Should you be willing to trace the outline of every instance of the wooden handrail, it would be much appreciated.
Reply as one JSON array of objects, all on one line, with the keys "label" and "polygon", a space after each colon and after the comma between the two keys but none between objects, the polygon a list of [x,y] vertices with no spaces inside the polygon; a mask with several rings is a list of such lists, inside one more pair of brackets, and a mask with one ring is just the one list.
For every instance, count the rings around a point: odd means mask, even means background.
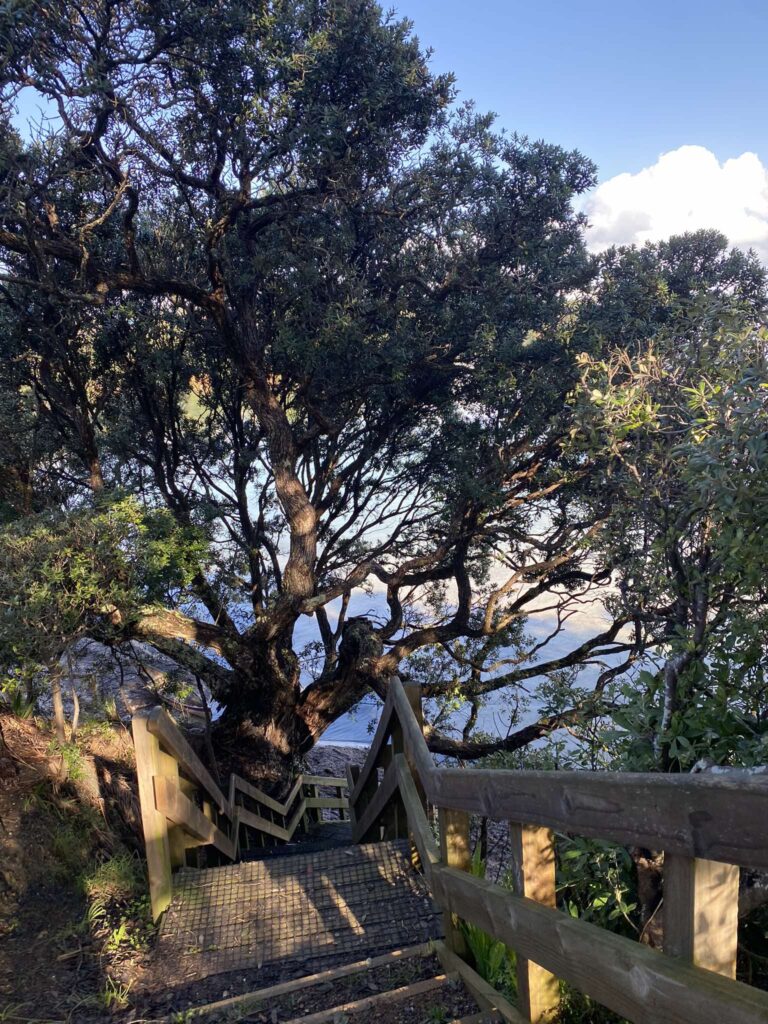
[{"label": "wooden handrail", "polygon": [[223,793],[171,717],[163,708],[157,707],[132,717],[132,729],[135,752],[139,798],[146,852],[153,919],[157,920],[170,903],[172,891],[172,871],[186,862],[187,850],[204,845],[212,847],[230,861],[238,858],[239,810]]},{"label": "wooden handrail", "polygon": [[[768,780],[743,773],[735,780],[726,776],[674,776],[612,773],[461,770],[435,766],[401,681],[391,680],[382,715],[368,756],[350,793],[350,814],[356,841],[409,833],[434,897],[446,913],[470,922],[517,951],[519,967],[529,982],[523,1014],[531,1021],[547,1019],[558,991],[545,981],[552,973],[636,1024],[724,1024],[755,1024],[768,1021],[768,994],[733,980],[735,965],[738,870],[727,865],[768,868]],[[555,837],[540,826],[665,850],[677,892],[665,891],[665,904],[678,915],[669,928],[676,956],[662,955],[634,941],[569,916],[554,908],[554,873],[550,878],[552,905],[506,890],[451,866],[449,855],[440,854],[417,782],[427,799],[449,822],[468,821],[467,812],[508,820],[536,840],[520,848],[533,854],[542,848],[539,833],[550,836],[550,851]],[[553,851],[542,862],[553,873]]]},{"label": "wooden handrail", "polygon": [[660,954],[639,943],[520,896],[482,879],[443,865],[432,869],[431,889],[438,903],[548,969],[594,999],[636,1024],[692,1024],[764,1024],[768,1018],[768,993]]},{"label": "wooden handrail", "polygon": [[740,772],[735,779],[728,774],[680,775],[599,771],[541,771],[438,768],[433,761],[399,679],[392,679],[377,731],[350,801],[356,805],[392,731],[394,713],[402,729],[408,754],[418,767],[417,775],[431,804],[495,818],[522,821],[622,843],[662,849],[681,855],[708,859],[768,871],[768,777]]},{"label": "wooden handrail", "polygon": [[[313,786],[339,789],[347,787],[347,779],[338,777],[330,777],[302,774],[298,775],[292,787],[284,801],[278,801],[271,797],[236,774],[232,775],[235,792],[241,792],[256,802],[284,816],[290,813],[297,797],[305,786]],[[341,799],[338,804],[334,802],[333,806],[346,807],[348,802]],[[322,806],[316,803],[309,806]]]},{"label": "wooden handrail", "polygon": [[232,861],[236,859],[235,841],[210,820],[169,778],[161,777],[155,779],[155,797],[157,809],[165,814],[166,818],[182,829],[190,836],[202,843],[212,845]]},{"label": "wooden handrail", "polygon": [[[235,774],[231,775],[226,798],[165,708],[157,707],[133,717],[132,726],[136,759],[139,796],[146,851],[153,918],[158,919],[171,901],[172,870],[185,864],[187,850],[204,845],[211,847],[229,860],[237,860],[240,854],[239,837],[241,824],[280,842],[289,842],[309,812],[336,809],[343,813],[350,805],[341,792],[347,788],[347,779],[312,775],[299,775],[284,800],[277,800]],[[320,797],[316,791],[324,786],[338,791],[335,797]],[[274,822],[272,815],[282,817],[282,823]],[[245,806],[243,800],[251,801],[251,807]]]},{"label": "wooden handrail", "polygon": [[146,717],[147,730],[159,740],[164,750],[176,759],[181,770],[204,790],[217,806],[221,813],[226,813],[228,809],[228,802],[211,776],[171,717],[165,709],[158,706],[149,711]]},{"label": "wooden handrail", "polygon": [[636,845],[768,871],[768,786],[764,778],[735,782],[726,776],[696,775],[674,775],[577,771],[534,771],[442,769],[430,773],[426,784],[430,801],[437,806],[448,806],[487,816],[544,825],[559,830],[614,841],[624,845]]}]

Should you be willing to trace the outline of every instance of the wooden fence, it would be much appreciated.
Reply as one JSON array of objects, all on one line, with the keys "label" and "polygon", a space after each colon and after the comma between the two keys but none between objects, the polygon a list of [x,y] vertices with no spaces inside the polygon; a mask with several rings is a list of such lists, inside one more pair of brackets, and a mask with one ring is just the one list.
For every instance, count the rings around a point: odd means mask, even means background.
[{"label": "wooden fence", "polygon": [[[768,994],[735,981],[739,867],[768,870],[768,781],[745,774],[738,777],[484,770],[441,768],[434,765],[422,733],[419,693],[392,679],[387,700],[365,766],[348,770],[353,836],[358,843],[409,834],[432,892],[445,914],[446,940],[456,955],[466,955],[459,920],[470,922],[517,952],[518,1009],[501,1013],[509,1020],[543,1022],[557,1015],[560,979],[636,1024],[767,1024]],[[664,851],[664,954],[569,915],[555,908],[555,830]],[[510,821],[514,892],[467,873],[470,866],[469,825],[471,813]],[[437,815],[437,840],[433,828],[433,809]]]},{"label": "wooden fence", "polygon": [[[173,870],[187,863],[188,851],[205,846],[227,861],[239,860],[242,841],[254,836],[260,844],[290,842],[298,828],[306,827],[313,818],[319,821],[326,810],[335,810],[341,819],[348,808],[345,779],[302,774],[298,776],[284,801],[277,801],[233,772],[230,777],[227,797],[223,793],[168,713],[159,706],[132,718],[132,729],[136,758],[138,787],[146,852],[153,919],[157,920],[170,903]],[[335,796],[321,796],[320,788],[334,790]]]}]

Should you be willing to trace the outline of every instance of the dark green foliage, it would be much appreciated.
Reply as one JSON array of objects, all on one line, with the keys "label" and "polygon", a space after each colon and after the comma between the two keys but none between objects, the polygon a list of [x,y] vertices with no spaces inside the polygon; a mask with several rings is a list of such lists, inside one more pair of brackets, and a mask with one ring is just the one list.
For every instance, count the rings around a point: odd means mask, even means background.
[{"label": "dark green foliage", "polygon": [[[22,139],[9,130],[0,153],[0,246],[7,269],[2,344],[15,370],[0,388],[11,408],[31,399],[30,421],[16,460],[28,478],[23,495],[4,499],[13,516],[54,507],[102,526],[100,503],[126,491],[153,514],[162,506],[195,540],[176,585],[164,586],[142,560],[130,562],[131,588],[115,593],[135,549],[117,552],[116,581],[105,572],[103,614],[89,613],[87,630],[151,642],[206,678],[229,715],[277,736],[284,747],[302,746],[414,652],[484,633],[483,658],[518,631],[530,603],[550,589],[561,606],[592,578],[577,565],[586,526],[572,517],[574,467],[561,454],[563,401],[577,378],[568,305],[594,272],[571,201],[594,182],[594,167],[578,153],[494,131],[492,118],[456,104],[451,76],[435,75],[408,23],[386,15],[371,0],[292,3],[143,4],[137,0],[93,1],[76,8],[21,3],[0,13],[0,35],[7,55],[1,84],[5,124],[20,88],[32,89],[56,111],[52,125]],[[388,621],[368,618],[369,643],[345,642],[347,601],[376,580],[387,589]],[[292,637],[302,616],[316,616],[323,658],[304,693]],[[512,599],[493,592],[491,568],[499,550],[530,585]],[[450,587],[459,591],[459,610],[438,611]],[[564,546],[573,556],[550,566],[550,556]],[[135,616],[136,593],[144,594],[146,614]]]},{"label": "dark green foliage", "polygon": [[[519,748],[566,724],[576,728],[603,710],[607,684],[651,651],[664,661],[666,698],[654,745],[659,767],[674,767],[672,723],[726,637],[761,628],[764,568],[764,274],[753,257],[731,251],[714,231],[589,257],[574,200],[594,182],[594,167],[581,154],[494,130],[493,119],[457,102],[451,76],[436,74],[410,27],[368,0],[194,3],[90,0],[75,6],[29,1],[0,10],[0,118],[6,131],[0,144],[0,437],[0,518],[35,539],[25,550],[12,529],[6,571],[19,574],[0,613],[6,653],[45,662],[75,635],[148,642],[206,680],[234,727],[245,724],[285,752],[308,748],[324,728],[405,664],[437,700],[469,700],[471,716],[488,693],[507,687],[510,707],[522,713],[528,680],[547,676],[546,716],[495,744],[479,741],[432,735],[434,749],[465,756]],[[551,645],[590,599],[602,599],[610,618],[555,655]],[[21,136],[10,127],[12,109],[23,89],[45,102],[53,118]],[[126,535],[103,518],[128,495],[142,522]],[[600,665],[592,695],[559,674],[587,662]],[[28,615],[32,591],[46,616],[36,652]],[[376,587],[381,601],[359,616],[349,608]],[[65,558],[44,550],[39,569],[23,563],[63,537]],[[304,653],[293,642],[308,618],[317,627]],[[735,645],[758,672],[754,645]],[[728,667],[731,689],[746,660]]]},{"label": "dark green foliage", "polygon": [[557,877],[558,905],[569,914],[632,938],[637,938],[641,930],[637,915],[636,882],[633,863],[626,849],[608,842],[560,835],[557,842]]}]

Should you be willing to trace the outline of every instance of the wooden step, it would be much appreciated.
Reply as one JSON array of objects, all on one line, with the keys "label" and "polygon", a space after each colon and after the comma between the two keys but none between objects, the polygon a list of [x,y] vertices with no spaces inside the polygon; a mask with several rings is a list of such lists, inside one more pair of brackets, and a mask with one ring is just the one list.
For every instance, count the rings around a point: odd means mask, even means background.
[{"label": "wooden step", "polygon": [[336,1020],[350,1014],[358,1013],[379,1008],[386,1004],[401,1001],[440,989],[446,981],[448,976],[444,974],[440,974],[426,980],[395,989],[382,992],[375,995],[356,1000],[308,1015],[293,1018],[285,1024],[331,1024]]},{"label": "wooden step", "polygon": [[[249,978],[248,987],[257,988],[272,981],[317,972],[382,954],[393,948],[440,938],[442,917],[430,897],[424,880],[412,867],[407,839],[272,858],[266,861],[248,861],[202,870],[183,868],[174,877],[174,897],[161,923],[148,982],[161,989],[167,977],[175,977],[177,988],[194,992],[194,986],[211,976],[238,972]],[[192,993],[186,1002],[198,1003]]]},{"label": "wooden step", "polygon": [[497,991],[468,964],[447,947],[444,942],[439,941],[434,944],[435,951],[445,971],[457,974],[483,1011],[489,1016],[483,1017],[481,1012],[480,1019],[502,1020],[508,1024],[526,1024],[525,1018],[502,994]]},{"label": "wooden step", "polygon": [[190,1020],[201,1019],[211,1015],[234,1011],[245,1013],[250,1009],[262,1006],[271,1000],[310,989],[315,986],[323,985],[377,968],[397,964],[411,959],[429,955],[435,952],[434,943],[424,943],[390,951],[390,952],[306,976],[297,978],[267,987],[199,1006],[188,1011]]}]

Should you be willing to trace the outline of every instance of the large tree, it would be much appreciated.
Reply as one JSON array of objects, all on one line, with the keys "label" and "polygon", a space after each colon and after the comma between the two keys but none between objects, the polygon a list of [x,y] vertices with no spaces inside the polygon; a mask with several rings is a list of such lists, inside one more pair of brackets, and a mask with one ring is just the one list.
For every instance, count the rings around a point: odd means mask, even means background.
[{"label": "large tree", "polygon": [[[82,537],[82,516],[103,517],[115,501],[114,559],[130,586],[87,587],[72,631],[116,643],[137,637],[206,679],[231,720],[248,725],[284,752],[303,749],[371,687],[382,695],[389,675],[416,652],[437,649],[454,659],[466,640],[471,678],[485,691],[633,646],[618,639],[623,617],[578,640],[567,654],[549,657],[547,643],[607,572],[603,564],[583,557],[599,524],[580,501],[584,457],[563,455],[565,399],[576,380],[573,300],[594,272],[571,201],[594,182],[592,165],[578,154],[494,132],[491,119],[456,105],[452,80],[434,75],[408,23],[387,18],[371,0],[168,2],[92,0],[63,4],[20,0],[1,12],[3,135],[0,156],[0,229],[6,354],[15,371],[3,394],[30,407],[29,430],[47,437],[46,457],[28,471],[26,515],[38,487],[66,516],[23,528],[44,547],[25,562],[72,594],[80,584],[50,553],[52,537]],[[298,621],[315,617],[320,657],[302,662],[294,641]],[[10,126],[15,103],[42,103],[41,121],[16,134]],[[165,530],[163,574],[141,555],[141,539]],[[353,599],[373,586],[382,593],[381,614],[349,615]],[[526,642],[519,623],[535,613],[546,616],[547,628]],[[506,642],[516,647],[502,673],[484,666]],[[559,723],[557,718],[504,741],[513,748]],[[19,596],[5,603],[7,625],[19,609]],[[434,749],[457,749],[435,734]]]}]

